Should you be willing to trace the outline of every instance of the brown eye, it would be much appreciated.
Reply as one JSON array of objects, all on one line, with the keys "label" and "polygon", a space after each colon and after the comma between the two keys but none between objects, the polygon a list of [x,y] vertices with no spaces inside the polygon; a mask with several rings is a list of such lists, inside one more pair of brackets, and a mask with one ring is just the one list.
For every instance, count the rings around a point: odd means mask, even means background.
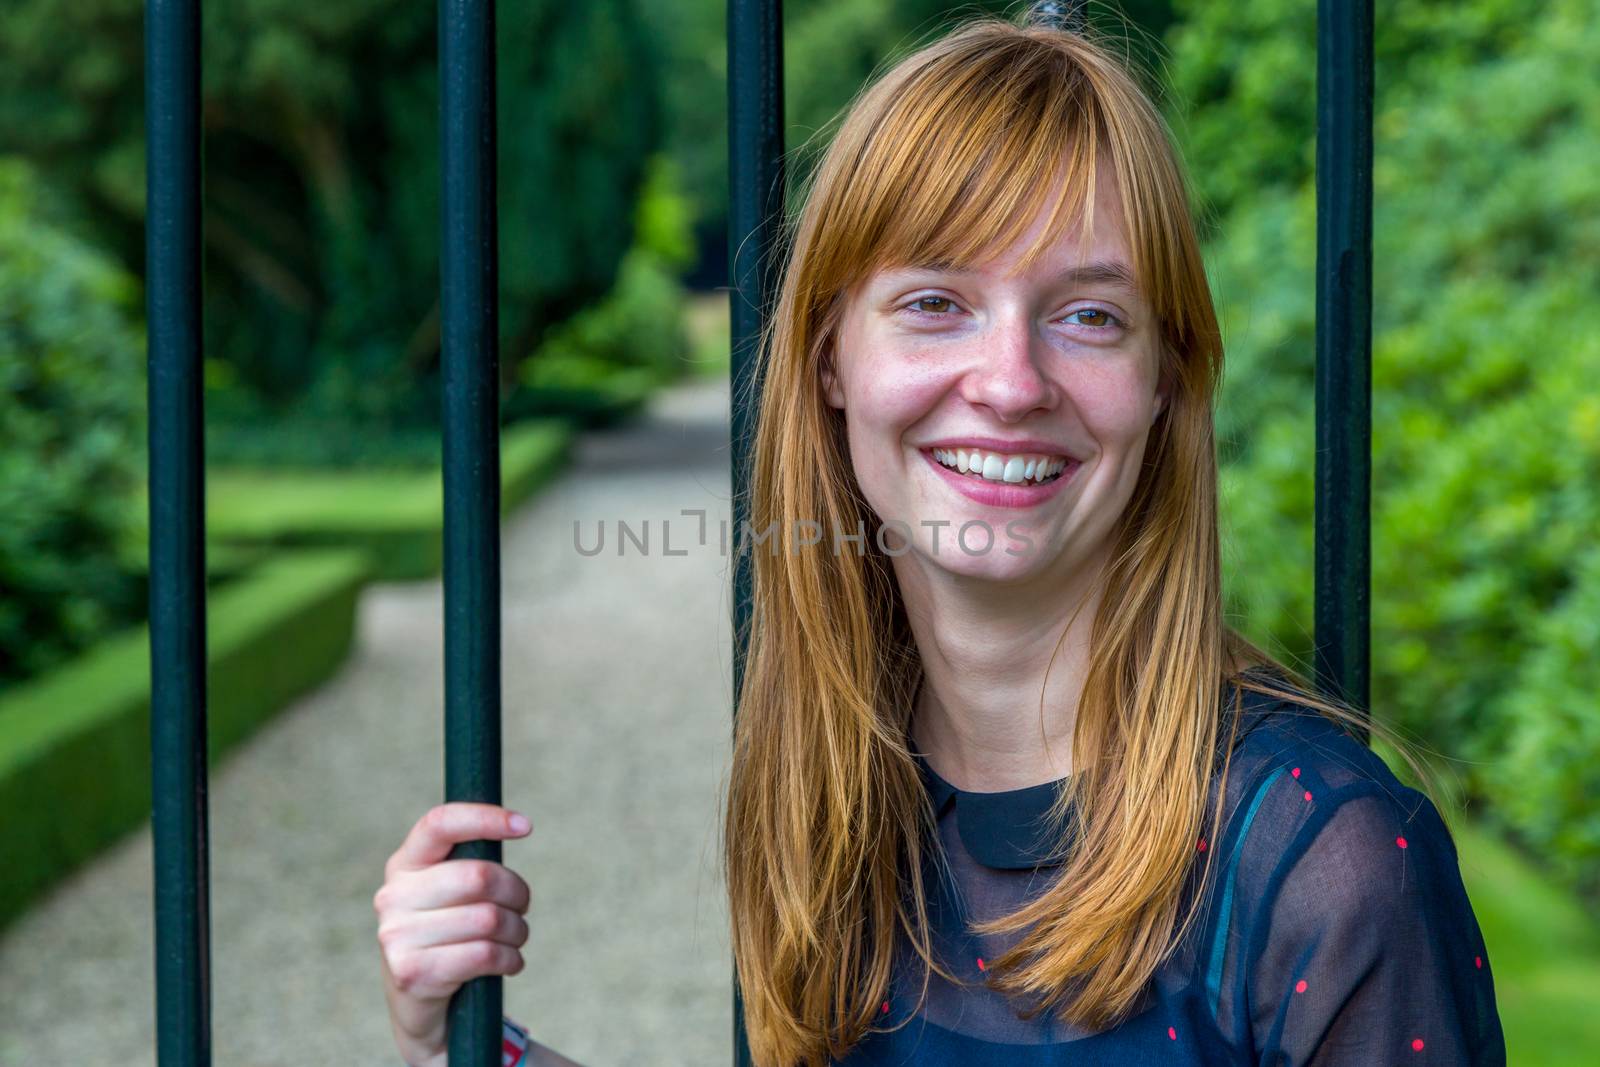
[{"label": "brown eye", "polygon": [[[920,311],[935,314],[941,314],[949,309],[952,302],[948,298],[937,296],[925,296],[915,301],[914,305]],[[929,307],[930,304],[937,305],[943,305],[943,307]]]},{"label": "brown eye", "polygon": [[1076,310],[1068,315],[1069,321],[1074,316],[1086,315],[1093,317],[1093,321],[1082,321],[1078,324],[1098,329],[1121,325],[1121,321],[1106,311],[1099,308],[1089,307]]}]

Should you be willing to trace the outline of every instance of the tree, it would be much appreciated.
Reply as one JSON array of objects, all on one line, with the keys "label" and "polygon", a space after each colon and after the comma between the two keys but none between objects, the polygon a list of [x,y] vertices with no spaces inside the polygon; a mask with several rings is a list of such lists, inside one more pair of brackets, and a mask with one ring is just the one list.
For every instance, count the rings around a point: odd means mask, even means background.
[{"label": "tree", "polygon": [[[431,421],[436,418],[438,207],[436,27],[434,5],[393,0],[240,0],[205,8],[202,35],[207,354],[225,363],[258,407],[296,407],[341,418]],[[545,329],[607,290],[631,237],[632,205],[659,128],[658,62],[632,0],[525,0],[497,8],[501,260],[501,342],[508,378]],[[82,207],[91,236],[141,276],[144,183],[141,3],[137,0],[16,0],[0,12],[0,123],[21,151]]]}]

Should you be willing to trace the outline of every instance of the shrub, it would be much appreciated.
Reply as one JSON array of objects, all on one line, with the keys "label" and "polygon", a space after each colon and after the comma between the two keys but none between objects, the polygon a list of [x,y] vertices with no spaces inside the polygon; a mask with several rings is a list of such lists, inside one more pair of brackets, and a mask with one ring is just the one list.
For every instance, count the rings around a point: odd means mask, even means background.
[{"label": "shrub", "polygon": [[678,186],[676,168],[666,157],[653,159],[641,199],[635,210],[635,243],[624,258],[614,286],[606,297],[550,332],[533,356],[522,365],[518,389],[507,399],[507,418],[529,415],[572,415],[589,424],[603,423],[636,408],[656,384],[678,377],[689,365],[689,343],[684,313],[688,294],[676,275],[693,256],[693,210]]},{"label": "shrub", "polygon": [[[1447,11],[1463,15],[1445,38],[1445,54],[1379,54],[1393,76],[1381,82],[1376,114],[1373,401],[1373,711],[1460,760],[1468,795],[1488,801],[1490,816],[1574,886],[1600,893],[1600,721],[1596,621],[1600,585],[1594,533],[1600,529],[1600,405],[1592,386],[1600,359],[1600,185],[1594,181],[1593,146],[1600,137],[1600,90],[1585,59],[1600,51],[1600,28],[1577,0],[1561,0],[1532,11],[1518,6],[1518,31],[1500,35],[1503,3],[1468,13],[1454,5],[1418,4],[1395,18],[1401,26],[1433,25]],[[1309,172],[1235,198],[1208,252],[1230,363],[1219,418],[1232,613],[1246,617],[1255,635],[1303,663],[1311,645],[1315,215]],[[1190,167],[1212,177],[1262,150],[1256,98],[1236,92],[1196,124],[1245,130],[1227,152],[1202,140],[1191,146]],[[1270,21],[1312,18],[1314,4],[1251,5],[1244,33],[1267,36]],[[1310,158],[1309,128],[1296,128],[1291,156]]]},{"label": "shrub", "polygon": [[143,608],[144,585],[119,559],[119,549],[130,535],[129,500],[137,484],[144,444],[143,339],[135,320],[138,284],[105,256],[63,229],[62,206],[48,201],[40,182],[20,159],[0,156],[0,518],[0,683],[33,675],[89,643],[109,627],[133,620]]}]

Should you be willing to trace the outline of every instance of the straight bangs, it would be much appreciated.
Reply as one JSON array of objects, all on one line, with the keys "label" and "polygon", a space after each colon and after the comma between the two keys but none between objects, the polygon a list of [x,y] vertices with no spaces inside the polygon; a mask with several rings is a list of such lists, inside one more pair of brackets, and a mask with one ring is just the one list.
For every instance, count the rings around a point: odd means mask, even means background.
[{"label": "straight bangs", "polygon": [[1005,62],[989,52],[964,65],[959,53],[946,59],[958,69],[954,77],[939,63],[912,79],[883,115],[861,161],[861,184],[848,189],[866,215],[861,226],[847,232],[874,244],[842,250],[844,261],[870,265],[869,269],[931,264],[952,268],[973,268],[1012,246],[1041,211],[1049,211],[1049,221],[1022,259],[1026,269],[1087,210],[1080,255],[1091,231],[1097,156],[1105,128],[1086,80],[1060,57],[1029,49]]}]

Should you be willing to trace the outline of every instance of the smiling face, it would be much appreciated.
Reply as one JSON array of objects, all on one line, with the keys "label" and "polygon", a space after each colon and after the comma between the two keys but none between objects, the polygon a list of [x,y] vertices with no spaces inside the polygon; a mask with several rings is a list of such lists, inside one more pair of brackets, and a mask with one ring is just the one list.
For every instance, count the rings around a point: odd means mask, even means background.
[{"label": "smiling face", "polygon": [[844,412],[852,465],[863,494],[881,520],[911,537],[885,536],[891,553],[947,572],[997,581],[1063,579],[1096,556],[1134,491],[1150,429],[1166,402],[1159,378],[1159,336],[1152,311],[1134,283],[1132,258],[1122,234],[1122,208],[1113,175],[1103,163],[1097,174],[1093,233],[1080,260],[1080,228],[1071,226],[1021,274],[1019,261],[1047,221],[1044,210],[1005,253],[970,270],[900,266],[871,273],[848,294],[837,334],[828,349],[822,377],[828,403]]}]

